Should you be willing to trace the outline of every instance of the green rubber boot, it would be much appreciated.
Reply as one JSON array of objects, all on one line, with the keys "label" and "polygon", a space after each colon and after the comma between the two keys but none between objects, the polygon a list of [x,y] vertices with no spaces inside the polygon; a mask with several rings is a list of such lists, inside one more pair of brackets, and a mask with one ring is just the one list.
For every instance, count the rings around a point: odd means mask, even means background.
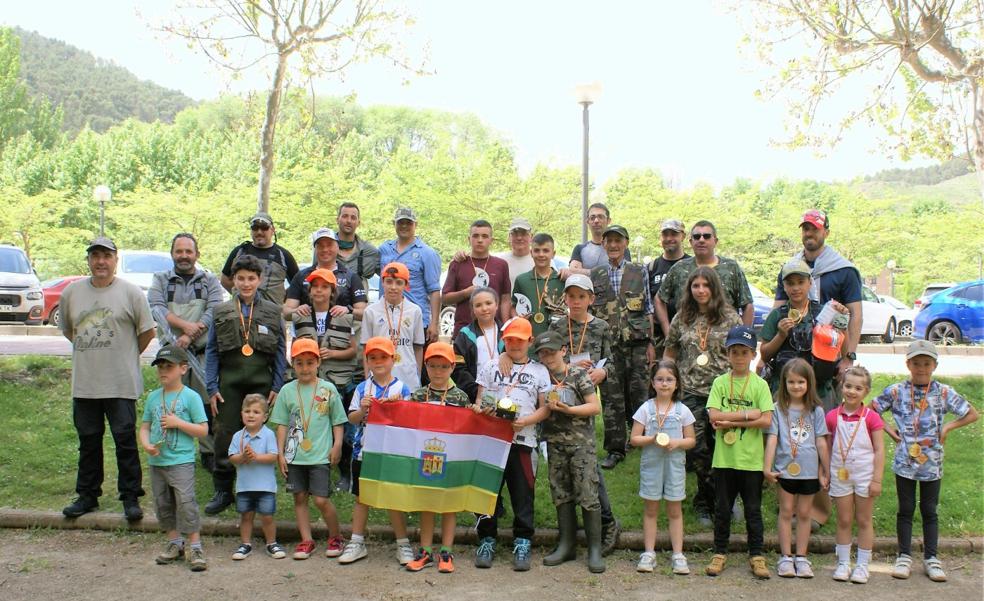
[{"label": "green rubber boot", "polygon": [[588,551],[588,568],[591,573],[603,573],[606,569],[606,564],[602,554],[602,535],[601,514],[600,510],[593,511],[589,511],[582,509],[582,515],[584,523],[584,529],[587,541]]},{"label": "green rubber boot", "polygon": [[576,537],[577,523],[574,503],[566,503],[557,506],[558,526],[558,539],[557,546],[552,553],[543,558],[543,565],[548,566],[556,566],[568,561],[576,559]]}]

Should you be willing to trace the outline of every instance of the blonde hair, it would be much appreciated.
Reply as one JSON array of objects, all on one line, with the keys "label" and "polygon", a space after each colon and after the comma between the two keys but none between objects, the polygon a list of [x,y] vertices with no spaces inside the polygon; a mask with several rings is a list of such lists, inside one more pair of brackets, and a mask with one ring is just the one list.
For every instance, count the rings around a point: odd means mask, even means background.
[{"label": "blonde hair", "polygon": [[858,377],[864,381],[866,389],[870,391],[872,384],[872,380],[870,372],[864,367],[860,365],[854,365],[845,370],[841,379],[841,386],[843,386],[843,382],[846,381],[847,376],[854,376]]},{"label": "blonde hair", "polygon": [[256,405],[261,405],[264,414],[268,413],[268,405],[267,398],[261,394],[253,393],[251,394],[247,394],[242,401],[241,410],[245,410],[250,407]]}]

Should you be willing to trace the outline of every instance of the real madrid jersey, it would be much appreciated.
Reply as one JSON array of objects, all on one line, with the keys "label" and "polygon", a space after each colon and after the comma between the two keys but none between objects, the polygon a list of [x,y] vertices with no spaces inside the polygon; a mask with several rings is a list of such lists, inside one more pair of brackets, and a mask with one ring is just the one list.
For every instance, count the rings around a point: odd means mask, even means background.
[{"label": "real madrid jersey", "polygon": [[385,298],[381,298],[366,308],[362,318],[361,343],[365,344],[370,338],[380,336],[393,340],[397,355],[394,359],[393,374],[412,390],[420,386],[419,366],[417,365],[414,345],[423,346],[425,340],[422,313],[419,307],[406,298],[399,304],[393,305],[387,302]]}]

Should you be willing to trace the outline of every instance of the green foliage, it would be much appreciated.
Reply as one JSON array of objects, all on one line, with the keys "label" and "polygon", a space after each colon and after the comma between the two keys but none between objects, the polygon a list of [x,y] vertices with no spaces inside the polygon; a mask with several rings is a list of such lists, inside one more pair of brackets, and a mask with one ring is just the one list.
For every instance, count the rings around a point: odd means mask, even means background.
[{"label": "green foliage", "polygon": [[20,41],[13,31],[7,28],[0,27],[0,151],[9,141],[28,134],[44,148],[50,148],[58,139],[63,116],[61,108],[53,108],[44,95],[32,100],[27,87],[21,78]]}]

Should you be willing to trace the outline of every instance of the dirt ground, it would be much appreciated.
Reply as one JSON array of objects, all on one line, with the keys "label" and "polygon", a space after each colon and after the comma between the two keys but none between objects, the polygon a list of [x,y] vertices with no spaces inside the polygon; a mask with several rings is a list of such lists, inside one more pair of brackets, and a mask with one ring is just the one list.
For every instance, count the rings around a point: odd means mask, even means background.
[{"label": "dirt ground", "polygon": [[501,549],[493,570],[474,569],[471,549],[458,549],[455,574],[446,575],[431,569],[413,575],[397,567],[393,543],[371,543],[369,558],[346,567],[319,555],[306,561],[273,560],[258,552],[241,563],[229,559],[238,541],[231,538],[206,538],[205,545],[210,568],[204,573],[191,573],[184,565],[158,566],[152,561],[162,542],[158,535],[85,531],[26,530],[0,529],[0,598],[5,600],[116,599],[308,599],[327,598],[397,600],[449,599],[531,599],[537,601],[568,601],[578,599],[787,599],[793,594],[799,599],[829,599],[832,594],[862,595],[867,599],[914,599],[942,595],[953,600],[982,599],[982,559],[979,554],[944,557],[951,581],[942,585],[929,582],[918,567],[909,582],[891,579],[887,557],[879,557],[868,586],[832,582],[830,556],[815,560],[815,580],[773,578],[768,581],[756,581],[749,575],[743,555],[732,555],[727,571],[715,580],[698,574],[708,555],[691,555],[692,576],[671,576],[667,568],[668,556],[661,555],[656,573],[649,575],[635,573],[636,554],[624,550],[608,558],[608,572],[591,576],[581,561],[548,569],[539,564],[543,550],[535,550],[533,570],[524,574],[510,571],[509,557]]}]

